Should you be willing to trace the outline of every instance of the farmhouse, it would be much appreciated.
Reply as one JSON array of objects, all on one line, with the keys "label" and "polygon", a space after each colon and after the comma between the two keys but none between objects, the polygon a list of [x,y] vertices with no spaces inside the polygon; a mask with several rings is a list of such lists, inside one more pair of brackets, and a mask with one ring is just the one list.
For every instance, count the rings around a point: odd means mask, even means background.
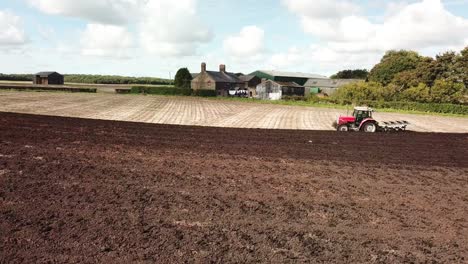
[{"label": "farmhouse", "polygon": [[294,82],[285,82],[275,81],[263,79],[261,84],[257,85],[256,91],[258,99],[269,100],[280,100],[287,96],[305,96],[305,87],[298,84]]},{"label": "farmhouse", "polygon": [[307,96],[311,94],[316,94],[321,93],[326,95],[330,95],[336,92],[338,88],[339,88],[344,85],[351,83],[362,81],[363,80],[351,79],[329,79],[315,78],[311,78],[306,82],[304,86],[306,87],[305,95]]},{"label": "farmhouse", "polygon": [[252,73],[250,74],[256,76],[261,79],[265,79],[274,81],[285,82],[295,82],[296,84],[303,85],[310,79],[328,79],[328,77],[320,75],[314,74],[296,72],[292,72],[274,71],[259,70]]},{"label": "farmhouse", "polygon": [[192,81],[191,86],[193,90],[215,90],[218,96],[229,96],[229,91],[232,90],[246,89],[246,83],[233,73],[226,72],[226,65],[220,65],[218,72],[214,71],[206,71],[206,63],[202,63],[201,67],[201,71]]},{"label": "farmhouse", "polygon": [[64,83],[64,76],[56,72],[39,72],[33,76],[33,84],[38,85],[63,85]]}]

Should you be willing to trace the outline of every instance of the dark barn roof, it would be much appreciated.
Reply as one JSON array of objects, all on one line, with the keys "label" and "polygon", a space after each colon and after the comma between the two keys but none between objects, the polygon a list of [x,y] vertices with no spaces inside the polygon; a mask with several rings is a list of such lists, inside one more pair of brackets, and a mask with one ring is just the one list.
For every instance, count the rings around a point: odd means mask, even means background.
[{"label": "dark barn roof", "polygon": [[212,77],[215,81],[215,82],[234,83],[243,83],[243,81],[233,73],[224,72],[208,71],[207,70],[207,74]]},{"label": "dark barn roof", "polygon": [[244,75],[239,77],[240,80],[246,82],[250,82],[253,78],[257,77],[254,75]]},{"label": "dark barn roof", "polygon": [[280,85],[280,86],[287,87],[292,87],[301,88],[305,86],[302,86],[294,82],[286,82],[276,81],[272,81],[274,82]]},{"label": "dark barn roof", "polygon": [[41,72],[34,74],[37,76],[43,77],[47,77],[53,74],[60,74],[54,71],[44,71],[46,72]]}]

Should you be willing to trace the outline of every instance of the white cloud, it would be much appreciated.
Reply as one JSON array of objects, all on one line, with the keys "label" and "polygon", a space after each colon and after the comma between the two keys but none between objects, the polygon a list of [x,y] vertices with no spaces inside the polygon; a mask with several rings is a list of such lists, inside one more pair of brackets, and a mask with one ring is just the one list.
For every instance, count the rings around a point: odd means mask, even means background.
[{"label": "white cloud", "polygon": [[[186,56],[195,54],[199,45],[210,41],[214,35],[207,27],[203,25],[197,13],[197,0],[79,0],[28,0],[31,5],[47,14],[81,18],[93,24],[102,24],[120,26],[130,26],[136,30],[139,37],[139,42],[146,52],[163,56]],[[85,54],[105,54],[110,53],[100,49],[86,48]],[[118,35],[124,33],[115,27],[111,33]],[[112,45],[103,39],[96,42],[103,43],[107,46]],[[86,30],[98,30],[89,28]],[[93,40],[99,36],[93,36]]]},{"label": "white cloud", "polygon": [[0,11],[0,46],[19,46],[25,44],[27,41],[26,35],[23,26],[21,18],[17,16],[9,11]]},{"label": "white cloud", "polygon": [[89,56],[109,57],[122,58],[129,58],[128,50],[133,46],[132,35],[127,31],[125,27],[110,25],[92,24],[88,24],[85,31],[81,34],[81,40],[82,54]]},{"label": "white cloud", "polygon": [[342,19],[348,16],[353,16],[359,14],[360,10],[359,6],[350,1],[336,0],[318,0],[314,1],[304,0],[283,0],[283,2],[288,8],[292,12],[296,14],[300,17],[303,28],[306,33],[309,33],[319,37],[330,39],[336,39],[343,35],[335,29]]},{"label": "white cloud", "polygon": [[46,14],[66,16],[80,18],[94,22],[108,24],[126,24],[132,17],[139,1],[140,0],[59,0],[27,0],[30,4]]},{"label": "white cloud", "polygon": [[394,49],[398,48],[417,49],[425,48],[437,46],[462,45],[465,37],[468,36],[468,20],[454,15],[447,11],[440,0],[425,0],[418,3],[408,5],[399,12],[392,16],[388,17],[384,23],[380,25],[378,30],[373,38],[382,49]]},{"label": "white cloud", "polygon": [[334,49],[325,45],[311,45],[307,47],[291,47],[288,51],[272,55],[265,66],[268,69],[295,71],[306,71],[321,74],[326,74],[330,75],[340,70],[348,68],[367,68],[375,63],[381,56],[379,53],[371,52],[365,52],[361,53],[337,51]]},{"label": "white cloud", "polygon": [[348,15],[357,13],[361,10],[358,6],[350,1],[344,0],[316,0],[312,1],[308,0],[283,0],[283,4],[284,4],[288,7],[290,11],[301,15],[308,18],[321,19],[333,19],[347,16]]},{"label": "white cloud", "polygon": [[231,56],[235,58],[242,59],[246,59],[249,57],[253,57],[258,55],[264,51],[264,37],[265,35],[264,30],[256,26],[247,26],[241,29],[240,33],[233,35],[227,37],[224,41],[224,48],[227,53]]},{"label": "white cloud", "polygon": [[[336,47],[346,48],[348,50],[361,50],[365,51],[376,50],[384,51],[390,49],[422,49],[434,46],[463,45],[464,38],[468,35],[468,20],[454,15],[447,11],[440,0],[427,0],[405,5],[400,4],[388,5],[389,12],[382,23],[373,23],[366,17],[351,13],[346,15],[338,9],[336,16],[317,16],[317,9],[305,6],[299,9],[295,0],[284,0],[289,9],[301,17],[304,31],[318,37]],[[352,4],[334,0],[330,0],[328,5],[338,7]]]},{"label": "white cloud", "polygon": [[163,56],[186,56],[195,55],[199,44],[209,42],[213,37],[211,30],[203,25],[197,14],[197,4],[196,0],[180,0],[176,1],[170,0],[148,0],[143,8],[143,19],[139,26],[141,44],[148,52]]},{"label": "white cloud", "polygon": [[[369,17],[363,16],[357,6],[347,1],[330,0],[322,6],[314,6],[315,2],[303,0],[282,0],[289,10],[300,18],[304,32],[318,38],[318,43],[314,46],[298,50],[294,48],[285,53],[275,54],[270,61],[271,66],[310,62],[320,66],[324,69],[332,69],[334,63],[336,71],[347,67],[355,68],[370,67],[375,64],[385,51],[392,49],[411,49],[419,51],[426,55],[428,51],[432,51],[432,55],[451,48],[460,49],[465,45],[468,34],[468,19],[456,16],[448,11],[440,0],[423,0],[409,4],[405,4],[401,2],[387,5],[387,12],[380,22],[372,22]],[[332,14],[330,7],[336,7],[336,13]],[[345,13],[346,8],[351,11]],[[323,11],[325,15],[319,13]]]}]

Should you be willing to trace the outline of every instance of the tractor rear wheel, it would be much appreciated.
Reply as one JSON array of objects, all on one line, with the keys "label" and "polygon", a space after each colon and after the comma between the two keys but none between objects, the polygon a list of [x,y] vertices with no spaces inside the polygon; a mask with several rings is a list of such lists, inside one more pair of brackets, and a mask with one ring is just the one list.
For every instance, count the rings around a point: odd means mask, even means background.
[{"label": "tractor rear wheel", "polygon": [[370,123],[366,123],[363,128],[363,131],[367,133],[375,133],[377,130],[377,125],[375,123],[369,122]]},{"label": "tractor rear wheel", "polygon": [[343,124],[343,125],[338,126],[337,131],[342,132],[347,132],[349,131],[349,127],[347,125]]}]

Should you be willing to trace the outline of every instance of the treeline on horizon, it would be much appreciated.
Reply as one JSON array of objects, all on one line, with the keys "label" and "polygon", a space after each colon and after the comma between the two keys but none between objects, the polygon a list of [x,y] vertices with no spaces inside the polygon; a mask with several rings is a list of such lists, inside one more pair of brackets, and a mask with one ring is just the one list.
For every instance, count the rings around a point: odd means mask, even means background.
[{"label": "treeline on horizon", "polygon": [[[150,85],[171,85],[175,82],[173,80],[151,77],[134,77],[111,75],[98,75],[76,74],[65,74],[64,77],[66,83],[94,84],[127,84]],[[4,74],[0,73],[0,80],[7,81],[33,81],[33,74]]]},{"label": "treeline on horizon", "polygon": [[358,103],[366,101],[395,102],[410,102],[436,104],[468,104],[468,47],[466,47],[460,52],[449,51],[438,55],[434,58],[422,56],[418,52],[404,50],[394,51],[396,50],[389,51],[384,55],[380,62],[376,65],[368,72],[367,76],[363,76],[366,70],[348,70],[340,72],[333,76],[351,79],[362,79],[366,81],[349,84],[342,87],[332,96],[334,100],[345,103]]}]

